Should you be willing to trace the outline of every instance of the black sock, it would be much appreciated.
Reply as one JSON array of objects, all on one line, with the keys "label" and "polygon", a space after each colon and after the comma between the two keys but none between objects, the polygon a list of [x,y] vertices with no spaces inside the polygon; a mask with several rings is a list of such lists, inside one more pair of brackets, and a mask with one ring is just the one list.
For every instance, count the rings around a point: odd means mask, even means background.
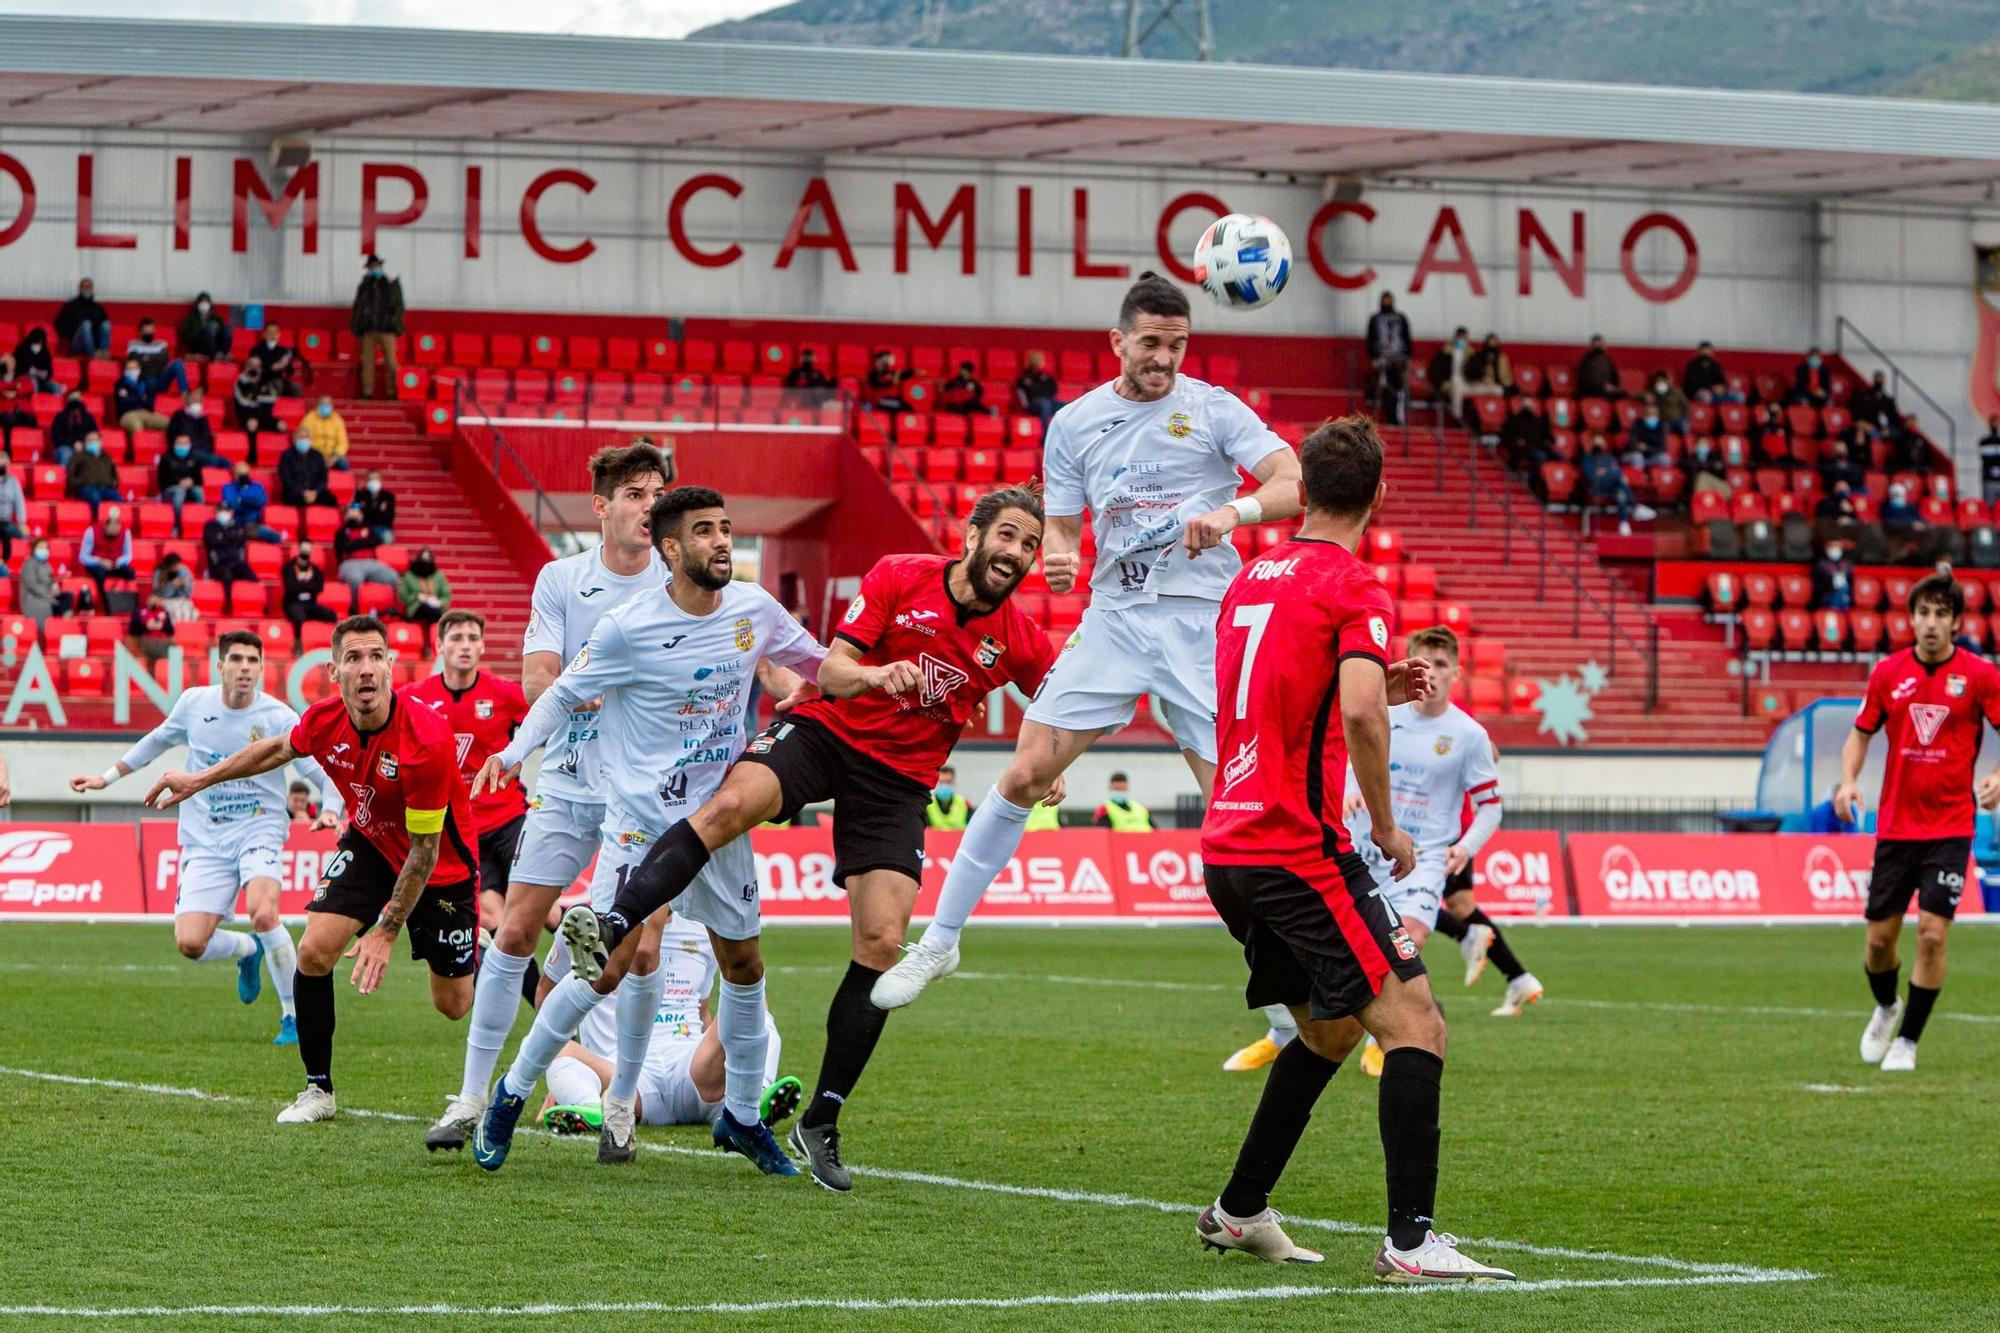
[{"label": "black sock", "polygon": [[624,936],[684,891],[691,884],[710,859],[710,853],[688,821],[682,819],[666,831],[618,889],[611,912],[603,915],[605,950],[615,949]]},{"label": "black sock", "polygon": [[1867,970],[1864,964],[1864,969],[1873,996],[1878,1007],[1888,1009],[1894,1006],[1898,991],[1899,967],[1892,967],[1881,972]]},{"label": "black sock", "polygon": [[835,1123],[846,1100],[863,1071],[887,1021],[888,1011],[877,1008],[870,999],[870,990],[882,973],[852,960],[830,1004],[827,1017],[827,1040],[818,1082],[813,1098],[800,1120],[808,1128]]},{"label": "black sock", "polygon": [[521,990],[523,998],[531,1007],[535,1004],[541,976],[537,962],[531,957],[521,979]]},{"label": "black sock", "polygon": [[1301,1037],[1287,1043],[1270,1068],[1265,1087],[1238,1156],[1234,1171],[1219,1200],[1223,1211],[1239,1219],[1255,1216],[1267,1207],[1270,1194],[1308,1124],[1314,1104],[1340,1065],[1314,1052]]},{"label": "black sock", "polygon": [[1503,977],[1510,982],[1525,973],[1526,969],[1522,966],[1497,925],[1482,909],[1475,908],[1467,923],[1487,926],[1493,932],[1487,951],[1487,958],[1500,970]]},{"label": "black sock", "polygon": [[1908,989],[1908,1001],[1898,1036],[1914,1043],[1920,1039],[1941,988],[1922,987],[1913,982]]},{"label": "black sock", "polygon": [[294,993],[299,1054],[305,1069],[307,1083],[332,1091],[330,1069],[333,1037],[335,1028],[334,985],[331,973],[315,976],[299,971],[295,976]]},{"label": "black sock", "polygon": [[1456,941],[1463,940],[1468,932],[1469,922],[1456,917],[1449,910],[1443,910],[1437,915],[1436,932]]},{"label": "black sock", "polygon": [[1419,1245],[1432,1225],[1436,1189],[1440,1135],[1438,1120],[1443,1060],[1417,1047],[1400,1047],[1386,1052],[1378,1096],[1378,1122],[1384,1152],[1389,1211],[1388,1234],[1391,1245],[1405,1251]]}]

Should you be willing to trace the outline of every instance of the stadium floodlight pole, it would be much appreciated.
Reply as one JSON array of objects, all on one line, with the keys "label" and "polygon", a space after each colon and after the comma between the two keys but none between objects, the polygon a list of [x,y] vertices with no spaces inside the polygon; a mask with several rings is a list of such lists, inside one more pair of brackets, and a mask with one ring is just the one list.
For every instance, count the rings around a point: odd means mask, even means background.
[{"label": "stadium floodlight pole", "polygon": [[[1163,23],[1171,23],[1194,45],[1196,60],[1205,62],[1214,60],[1214,39],[1208,0],[1159,0],[1157,12],[1141,28],[1141,19],[1147,0],[1127,0],[1123,56],[1128,59],[1142,59],[1145,44]],[[1193,29],[1184,21],[1178,12],[1184,8],[1193,12]]]}]

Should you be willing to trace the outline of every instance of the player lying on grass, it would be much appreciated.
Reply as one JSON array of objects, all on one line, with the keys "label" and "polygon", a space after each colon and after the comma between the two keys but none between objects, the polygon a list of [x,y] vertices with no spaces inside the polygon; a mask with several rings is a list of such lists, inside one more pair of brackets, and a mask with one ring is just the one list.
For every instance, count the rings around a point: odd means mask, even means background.
[{"label": "player lying on grass", "polygon": [[[720,1035],[708,1002],[719,972],[706,930],[698,923],[675,917],[665,923],[661,940],[661,968],[665,980],[635,1098],[636,1122],[653,1125],[710,1124],[721,1114],[725,1092],[725,1067]],[[562,1135],[601,1131],[603,1094],[613,1081],[619,1037],[616,993],[585,1016],[575,1040],[564,1046],[545,1074],[549,1095],[542,1109],[543,1125]],[[779,1076],[782,1042],[767,1010],[765,1022],[769,1040],[759,1118],[769,1127],[792,1115],[803,1093],[799,1079]]]}]

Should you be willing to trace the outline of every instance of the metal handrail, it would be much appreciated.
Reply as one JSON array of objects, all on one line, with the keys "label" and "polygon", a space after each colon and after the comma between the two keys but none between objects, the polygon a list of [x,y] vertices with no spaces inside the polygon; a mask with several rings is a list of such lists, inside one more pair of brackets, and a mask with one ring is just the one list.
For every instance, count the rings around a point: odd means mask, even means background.
[{"label": "metal handrail", "polygon": [[474,415],[487,431],[492,441],[490,468],[492,476],[506,489],[502,466],[504,457],[527,481],[533,492],[532,520],[538,533],[546,534],[553,528],[565,532],[580,549],[588,543],[585,534],[571,526],[551,497],[541,484],[537,475],[511,446],[503,430],[473,395],[467,382],[462,379],[454,383],[454,422]]},{"label": "metal handrail", "polygon": [[1892,395],[1900,401],[1905,384],[1944,423],[1947,439],[1947,454],[1955,468],[1958,462],[1956,421],[1930,393],[1903,371],[1896,361],[1883,351],[1856,325],[1844,315],[1836,315],[1834,355],[1844,355],[1844,336],[1849,333],[1887,367],[1892,377]]}]

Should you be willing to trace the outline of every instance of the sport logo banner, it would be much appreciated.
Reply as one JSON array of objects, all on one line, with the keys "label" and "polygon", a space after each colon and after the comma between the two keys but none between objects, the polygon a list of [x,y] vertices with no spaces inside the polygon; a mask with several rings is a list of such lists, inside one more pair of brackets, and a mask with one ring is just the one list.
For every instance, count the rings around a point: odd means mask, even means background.
[{"label": "sport logo banner", "polygon": [[13,824],[0,831],[0,915],[17,913],[75,915],[138,913],[145,910],[139,889],[136,827],[129,824]]}]

